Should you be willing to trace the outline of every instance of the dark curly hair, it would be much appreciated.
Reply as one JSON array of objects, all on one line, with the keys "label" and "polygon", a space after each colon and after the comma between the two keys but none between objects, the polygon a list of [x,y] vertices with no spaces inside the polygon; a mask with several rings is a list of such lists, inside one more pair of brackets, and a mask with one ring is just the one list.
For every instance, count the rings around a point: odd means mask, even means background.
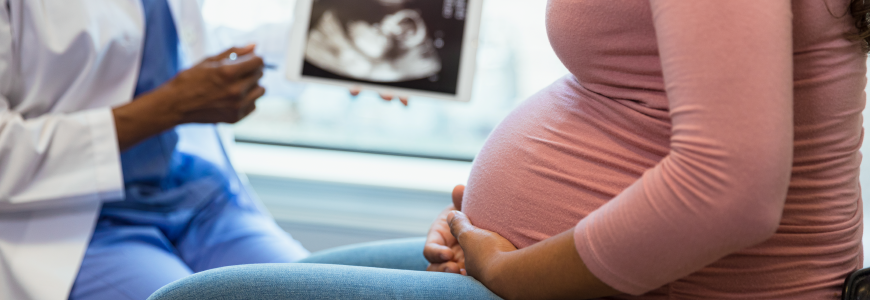
[{"label": "dark curly hair", "polygon": [[865,52],[870,51],[870,27],[870,1],[866,0],[852,0],[850,6],[850,12],[855,20],[855,24],[858,29],[858,33],[854,37],[855,39],[863,41],[863,48]]}]

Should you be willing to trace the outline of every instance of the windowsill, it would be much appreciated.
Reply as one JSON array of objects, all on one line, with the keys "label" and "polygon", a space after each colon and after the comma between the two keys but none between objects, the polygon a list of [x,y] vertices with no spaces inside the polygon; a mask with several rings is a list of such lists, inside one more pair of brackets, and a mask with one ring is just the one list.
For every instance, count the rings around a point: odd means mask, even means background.
[{"label": "windowsill", "polygon": [[456,184],[466,184],[472,163],[468,162],[360,153],[244,143],[237,143],[230,153],[234,166],[239,172],[251,175],[310,181],[410,190],[433,192],[450,193]]},{"label": "windowsill", "polygon": [[360,153],[244,143],[237,143],[229,152],[237,171],[248,175],[249,183],[278,224],[311,249],[316,250],[357,242],[425,235],[432,221],[450,202],[450,195],[455,184],[466,183],[471,166],[469,162]]}]

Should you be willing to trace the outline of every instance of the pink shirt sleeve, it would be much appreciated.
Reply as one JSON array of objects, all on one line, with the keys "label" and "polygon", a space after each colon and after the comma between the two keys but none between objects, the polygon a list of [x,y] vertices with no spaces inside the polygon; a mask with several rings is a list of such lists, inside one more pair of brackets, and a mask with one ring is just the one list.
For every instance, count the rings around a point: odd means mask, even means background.
[{"label": "pink shirt sleeve", "polygon": [[775,233],[781,217],[789,183],[793,148],[793,103],[792,12],[789,0],[739,0],[717,1],[651,0],[655,26],[672,121],[671,149],[669,155],[623,192],[577,224],[574,232],[577,251],[592,273],[609,285],[626,293],[639,295],[690,274],[729,254],[765,241]]}]

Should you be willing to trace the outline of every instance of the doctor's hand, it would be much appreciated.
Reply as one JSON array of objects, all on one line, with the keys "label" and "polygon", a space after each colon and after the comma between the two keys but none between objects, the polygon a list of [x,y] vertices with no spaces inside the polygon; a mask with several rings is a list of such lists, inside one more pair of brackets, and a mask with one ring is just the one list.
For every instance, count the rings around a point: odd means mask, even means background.
[{"label": "doctor's hand", "polygon": [[457,185],[452,192],[453,204],[440,213],[429,230],[424,248],[424,256],[430,263],[426,271],[454,273],[459,274],[461,270],[465,268],[465,262],[464,253],[457,240],[451,233],[447,220],[449,214],[454,211],[460,209],[465,187],[462,185]]},{"label": "doctor's hand", "polygon": [[209,58],[197,65],[180,73],[172,80],[162,87],[156,93],[164,93],[162,104],[166,105],[168,113],[172,114],[178,124],[191,123],[236,123],[251,113],[256,108],[255,101],[265,94],[265,89],[257,83],[263,75],[264,60],[253,53],[253,45],[243,48],[232,48],[219,55]]},{"label": "doctor's hand", "polygon": [[[379,94],[381,98],[387,101],[391,101],[395,98],[398,98],[403,105],[407,107],[409,105],[409,101],[408,97],[401,96],[397,97],[394,97],[393,95],[386,93],[381,93]],[[349,89],[351,95],[353,96],[357,96],[361,93],[361,88],[357,87],[354,87]]]},{"label": "doctor's hand", "polygon": [[130,103],[113,110],[120,149],[124,150],[143,140],[180,124],[193,123],[216,123],[221,122],[236,123],[254,111],[256,100],[265,94],[265,89],[257,83],[263,75],[264,60],[254,54],[254,45],[246,47],[229,49],[219,55],[208,58],[190,69],[181,72],[173,79],[149,93],[141,96]]}]

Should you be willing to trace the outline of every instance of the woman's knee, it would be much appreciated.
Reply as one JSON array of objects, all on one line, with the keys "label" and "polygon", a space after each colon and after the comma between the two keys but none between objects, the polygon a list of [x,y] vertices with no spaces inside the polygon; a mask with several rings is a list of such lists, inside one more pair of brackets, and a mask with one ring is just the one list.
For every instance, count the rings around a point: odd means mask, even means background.
[{"label": "woman's knee", "polygon": [[301,299],[498,299],[499,298],[471,277],[453,274],[335,265],[309,264],[264,264],[256,265],[228,267],[202,272],[163,287],[148,299],[153,300],[186,299],[192,298],[207,299],[249,299],[253,297],[266,300]]},{"label": "woman's knee", "polygon": [[326,250],[315,253],[311,256],[300,261],[300,263],[334,264],[339,265],[357,266],[420,271],[425,271],[428,264],[423,255],[423,247],[426,239],[421,237],[380,241],[346,246]]}]

